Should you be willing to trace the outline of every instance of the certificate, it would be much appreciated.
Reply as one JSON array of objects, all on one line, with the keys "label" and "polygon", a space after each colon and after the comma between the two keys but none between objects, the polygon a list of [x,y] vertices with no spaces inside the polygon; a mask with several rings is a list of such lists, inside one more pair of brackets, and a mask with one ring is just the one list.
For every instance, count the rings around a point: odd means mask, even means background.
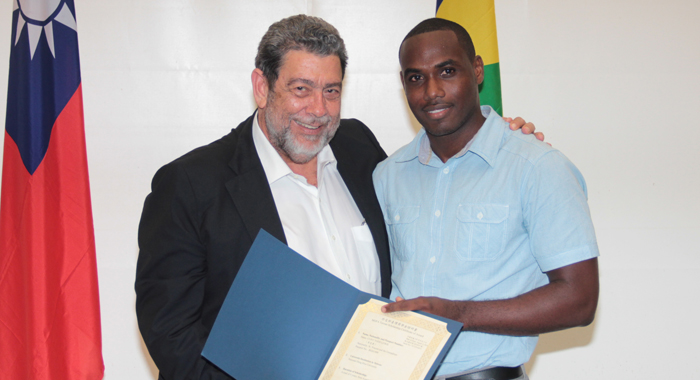
[{"label": "certificate", "polygon": [[207,360],[238,380],[263,380],[274,379],[297,380],[326,379],[430,379],[459,333],[462,325],[454,321],[420,312],[399,312],[383,314],[379,308],[390,300],[360,291],[332,275],[300,255],[264,231],[260,231],[240,269],[219,312],[202,353]]},{"label": "certificate", "polygon": [[387,302],[371,299],[366,303],[358,306],[326,365],[319,380],[391,379],[402,380],[415,380],[424,379],[451,335],[445,322],[413,312],[381,313],[381,306]]}]

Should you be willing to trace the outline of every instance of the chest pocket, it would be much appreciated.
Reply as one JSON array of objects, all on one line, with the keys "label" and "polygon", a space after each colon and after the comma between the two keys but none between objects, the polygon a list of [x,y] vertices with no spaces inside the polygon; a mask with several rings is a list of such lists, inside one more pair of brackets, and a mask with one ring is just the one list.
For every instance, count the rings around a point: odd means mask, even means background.
[{"label": "chest pocket", "polygon": [[372,235],[368,225],[364,224],[360,226],[351,227],[360,265],[364,274],[369,282],[374,283],[378,282],[380,279],[378,258]]},{"label": "chest pocket", "polygon": [[486,261],[493,260],[503,251],[506,239],[507,221],[509,213],[509,205],[483,204],[463,204],[458,206],[457,215],[458,224],[455,239],[455,249],[462,259],[473,261]]},{"label": "chest pocket", "polygon": [[389,206],[385,221],[387,225],[392,247],[392,259],[397,258],[402,261],[405,261],[412,256],[416,248],[416,233],[415,228],[420,211],[420,206]]}]

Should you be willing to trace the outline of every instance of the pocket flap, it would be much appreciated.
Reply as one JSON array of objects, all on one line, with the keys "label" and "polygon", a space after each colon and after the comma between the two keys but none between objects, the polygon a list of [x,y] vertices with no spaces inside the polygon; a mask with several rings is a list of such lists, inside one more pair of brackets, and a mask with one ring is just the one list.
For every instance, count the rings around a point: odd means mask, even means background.
[{"label": "pocket flap", "polygon": [[500,223],[508,218],[509,210],[509,205],[483,204],[462,204],[458,206],[457,215],[457,219],[462,222],[475,223]]},{"label": "pocket flap", "polygon": [[390,225],[399,224],[410,223],[414,221],[418,218],[419,214],[420,206],[388,206],[388,214],[386,217],[386,224]]},{"label": "pocket flap", "polygon": [[370,230],[368,225],[367,224],[363,224],[360,226],[351,227],[351,230],[354,238],[359,241],[369,242],[373,242],[373,238]]}]

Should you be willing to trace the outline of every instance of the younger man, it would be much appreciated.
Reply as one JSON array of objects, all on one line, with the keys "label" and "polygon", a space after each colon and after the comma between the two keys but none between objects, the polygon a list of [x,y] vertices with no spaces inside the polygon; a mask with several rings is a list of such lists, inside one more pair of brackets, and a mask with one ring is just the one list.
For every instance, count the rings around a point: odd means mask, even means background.
[{"label": "younger man", "polygon": [[588,208],[585,182],[580,173],[563,154],[532,137],[513,131],[491,108],[479,106],[478,86],[483,80],[483,61],[475,53],[469,34],[456,23],[439,19],[429,19],[418,24],[405,38],[400,48],[401,78],[410,108],[424,128],[412,142],[378,165],[373,178],[389,235],[392,266],[392,297],[398,301],[384,307],[384,311],[421,310],[463,322],[463,330],[438,371],[438,379],[528,379],[521,366],[529,360],[537,342],[537,334],[590,324],[594,317],[598,296],[597,244]]}]

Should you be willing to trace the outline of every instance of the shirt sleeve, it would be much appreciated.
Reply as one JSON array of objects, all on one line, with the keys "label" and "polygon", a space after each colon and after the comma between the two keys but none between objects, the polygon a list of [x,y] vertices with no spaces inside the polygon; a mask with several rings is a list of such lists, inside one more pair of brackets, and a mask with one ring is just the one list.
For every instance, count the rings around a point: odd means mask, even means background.
[{"label": "shirt sleeve", "polygon": [[542,271],[546,272],[599,256],[599,253],[587,200],[587,193],[585,181],[578,169],[560,152],[553,150],[540,157],[524,175],[522,194],[524,224],[530,238],[531,249]]}]

